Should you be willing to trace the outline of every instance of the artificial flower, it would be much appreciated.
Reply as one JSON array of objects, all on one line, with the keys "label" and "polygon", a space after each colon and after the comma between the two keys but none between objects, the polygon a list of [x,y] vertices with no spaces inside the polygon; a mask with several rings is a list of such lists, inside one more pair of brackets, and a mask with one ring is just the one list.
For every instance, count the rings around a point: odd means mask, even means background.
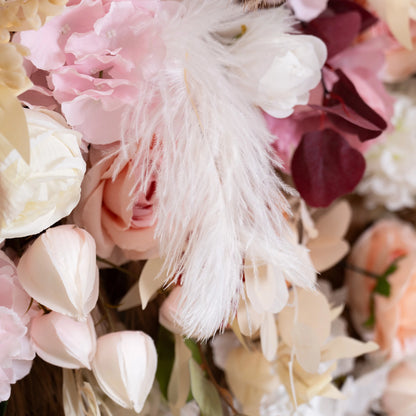
[{"label": "artificial flower", "polygon": [[[414,312],[414,302],[416,291],[416,232],[411,225],[396,219],[384,219],[377,222],[362,234],[353,246],[347,262],[354,268],[346,270],[346,284],[348,288],[348,300],[351,310],[352,319],[356,330],[368,339],[373,339],[379,344],[381,351],[391,356],[396,357],[416,350],[416,318]],[[377,276],[383,280],[384,285],[389,284],[389,289],[380,293],[374,291],[377,281]],[[371,326],[370,317],[374,322],[374,333],[369,332],[365,325]],[[387,277],[381,277],[394,263],[396,266]],[[373,277],[366,276],[367,272],[371,273]]]},{"label": "artificial flower", "polygon": [[0,252],[0,350],[0,401],[5,401],[9,399],[11,391],[10,385],[27,375],[30,371],[35,354],[29,339],[27,327],[35,313],[33,309],[29,309],[30,305],[30,298],[27,293],[23,290],[18,280],[15,266],[2,250]]},{"label": "artificial flower", "polygon": [[[134,1],[118,2],[85,0],[68,6],[61,15],[49,20],[43,27],[36,31],[21,32],[17,39],[31,50],[31,54],[28,58],[38,69],[49,71],[49,85],[55,98],[61,106],[62,112],[69,124],[81,132],[85,140],[92,143],[103,144],[121,140],[122,134],[123,117],[135,101],[144,82],[152,77],[159,69],[165,54],[165,49],[160,36],[161,29],[160,21],[154,17],[165,4],[157,1]],[[140,29],[132,30],[135,26]]]},{"label": "artificial flower", "polygon": [[7,43],[10,38],[10,32],[14,32],[32,29],[37,29],[45,22],[47,17],[56,15],[63,11],[65,5],[67,0],[16,0],[12,1],[2,1],[0,4],[0,43]]},{"label": "artificial flower", "polygon": [[326,6],[327,6],[328,0],[289,0],[288,3],[293,9],[296,16],[299,20],[305,21],[309,21],[317,17],[321,13],[325,10]]},{"label": "artificial flower", "polygon": [[[246,83],[255,87],[254,103],[256,104],[273,117],[284,118],[292,114],[296,105],[308,104],[309,96],[309,91],[316,87],[321,78],[321,69],[327,58],[327,52],[325,44],[316,36],[282,34],[277,30],[272,34],[265,25],[265,33],[261,34],[261,27],[248,29],[233,47],[232,52],[242,61],[241,65],[244,69],[244,74],[247,78]],[[267,55],[263,49],[267,47]]]},{"label": "artificial flower", "polygon": [[24,253],[18,265],[18,273],[21,284],[30,295],[40,303],[48,308],[60,313],[67,315],[82,321],[86,320],[89,313],[95,306],[98,296],[98,270],[96,263],[95,241],[88,232],[73,225],[62,225],[49,229],[37,238],[31,246]]},{"label": "artificial flower", "polygon": [[8,88],[17,96],[27,90],[32,85],[26,74],[23,64],[23,57],[28,54],[28,50],[20,45],[8,43],[4,44],[0,44],[0,85],[6,86]]},{"label": "artificial flower", "polygon": [[385,134],[384,140],[374,145],[365,155],[367,164],[365,176],[357,188],[357,192],[365,196],[369,208],[373,208],[379,205],[383,205],[390,210],[394,211],[404,208],[411,208],[415,206],[416,200],[416,170],[413,162],[416,154],[416,134],[414,128],[414,119],[416,115],[416,82],[409,80],[398,91],[392,93],[396,98],[394,115],[392,119],[393,131]]},{"label": "artificial flower", "polygon": [[21,237],[36,234],[44,230],[70,213],[79,201],[82,181],[85,170],[85,164],[79,148],[80,134],[68,128],[61,116],[56,113],[25,109],[24,114],[28,123],[30,140],[30,164],[26,163],[15,148],[0,161],[0,181],[2,188],[2,209],[0,213],[0,239]]},{"label": "artificial flower", "polygon": [[97,254],[104,258],[110,258],[117,262],[121,262],[125,259],[144,259],[157,256],[158,250],[158,243],[154,237],[156,222],[153,205],[155,201],[156,179],[149,184],[145,193],[141,188],[141,184],[137,182],[135,152],[136,146],[130,146],[127,154],[116,145],[103,148],[92,147],[89,153],[91,167],[87,172],[85,179],[82,185],[81,200],[74,213],[74,221],[80,226],[86,229],[95,239],[97,247]]},{"label": "artificial flower", "polygon": [[122,407],[134,409],[138,413],[141,411],[152,386],[156,371],[157,357],[155,346],[151,338],[145,333],[138,331],[121,331],[104,335],[98,338],[97,343],[97,350],[92,365],[93,372],[101,389],[113,400]]},{"label": "artificial flower", "polygon": [[32,321],[30,331],[30,336],[36,353],[44,360],[50,363],[63,368],[78,368],[85,367],[90,369],[90,364],[96,351],[96,336],[93,321],[90,314],[84,322],[77,321],[72,318],[53,311],[49,313],[35,317]]}]

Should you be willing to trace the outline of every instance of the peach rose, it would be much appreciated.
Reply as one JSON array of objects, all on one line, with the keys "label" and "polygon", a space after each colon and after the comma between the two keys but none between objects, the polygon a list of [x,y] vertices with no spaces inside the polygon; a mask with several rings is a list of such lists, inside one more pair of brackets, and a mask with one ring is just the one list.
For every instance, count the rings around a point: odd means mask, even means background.
[{"label": "peach rose", "polygon": [[117,145],[110,145],[98,147],[91,147],[89,154],[90,168],[85,176],[82,186],[80,202],[74,213],[74,222],[88,231],[95,238],[98,256],[120,263],[126,260],[132,260],[145,259],[156,256],[158,252],[158,245],[154,237],[154,232],[156,223],[153,208],[156,186],[155,181],[151,182],[146,192],[140,191],[135,174],[135,164],[132,157],[127,157]]},{"label": "peach rose", "polygon": [[371,311],[371,295],[377,280],[354,270],[347,270],[346,283],[348,290],[348,300],[351,310],[352,319],[357,331],[367,338],[373,338],[380,345],[380,349],[391,356],[397,356],[416,348],[416,231],[410,225],[395,219],[386,219],[379,221],[366,231],[358,240],[352,248],[348,262],[351,265],[380,276],[396,259],[398,267],[396,271],[388,276],[387,280],[390,284],[390,293],[388,297],[378,294],[374,295],[374,315],[375,321],[374,332],[370,334],[365,328],[364,323],[369,318]]},{"label": "peach rose", "polygon": [[387,412],[389,416],[414,416],[416,413],[416,392],[415,388],[416,384],[416,363],[413,358],[413,361],[409,360],[401,362],[392,369],[388,375],[386,388],[383,394],[382,399],[383,409]]}]

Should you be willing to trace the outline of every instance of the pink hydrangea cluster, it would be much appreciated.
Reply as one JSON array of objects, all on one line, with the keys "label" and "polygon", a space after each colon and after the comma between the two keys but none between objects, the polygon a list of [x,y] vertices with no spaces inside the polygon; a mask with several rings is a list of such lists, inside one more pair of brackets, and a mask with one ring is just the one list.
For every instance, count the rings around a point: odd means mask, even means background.
[{"label": "pink hydrangea cluster", "polygon": [[160,68],[165,56],[165,49],[163,41],[160,36],[164,9],[172,7],[171,2],[125,0],[121,1],[95,0],[83,0],[79,2],[72,2],[62,15],[53,19],[38,30],[23,32],[14,39],[30,49],[31,54],[28,58],[34,66],[31,75],[39,89],[39,80],[47,72],[45,93],[51,95],[61,106],[61,110],[69,124],[82,133],[84,140],[91,143],[104,144],[120,140],[123,118],[129,113],[129,109],[136,100],[138,95]]},{"label": "pink hydrangea cluster", "polygon": [[29,308],[31,300],[27,293],[23,290],[17,278],[16,268],[13,263],[6,255],[3,251],[0,251],[0,401],[8,400],[11,393],[11,385],[28,374],[30,370],[35,355],[29,339],[27,327],[34,313]]}]

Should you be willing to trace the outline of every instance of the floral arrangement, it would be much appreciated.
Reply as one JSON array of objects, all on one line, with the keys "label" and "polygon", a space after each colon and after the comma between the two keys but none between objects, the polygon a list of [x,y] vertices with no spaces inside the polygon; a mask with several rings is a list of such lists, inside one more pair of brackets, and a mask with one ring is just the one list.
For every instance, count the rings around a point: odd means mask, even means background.
[{"label": "floral arrangement", "polygon": [[113,416],[117,415],[170,416],[366,416],[412,416],[416,415],[416,183],[415,157],[416,71],[416,6],[412,0],[264,0],[0,0],[0,415]]}]

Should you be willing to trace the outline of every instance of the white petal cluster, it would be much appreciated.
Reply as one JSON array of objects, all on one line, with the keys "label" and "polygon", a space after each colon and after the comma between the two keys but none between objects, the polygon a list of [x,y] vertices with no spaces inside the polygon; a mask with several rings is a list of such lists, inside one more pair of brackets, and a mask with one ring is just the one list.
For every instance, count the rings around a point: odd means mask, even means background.
[{"label": "white petal cluster", "polygon": [[395,104],[395,111],[392,123],[395,129],[391,133],[386,135],[384,141],[373,146],[366,155],[367,168],[364,178],[357,188],[358,192],[366,196],[368,206],[372,208],[382,204],[388,209],[393,211],[405,208],[414,207],[416,202],[416,166],[415,162],[416,156],[416,94],[409,94],[409,91],[416,93],[416,82],[406,83],[407,95],[397,94],[397,100]]}]

